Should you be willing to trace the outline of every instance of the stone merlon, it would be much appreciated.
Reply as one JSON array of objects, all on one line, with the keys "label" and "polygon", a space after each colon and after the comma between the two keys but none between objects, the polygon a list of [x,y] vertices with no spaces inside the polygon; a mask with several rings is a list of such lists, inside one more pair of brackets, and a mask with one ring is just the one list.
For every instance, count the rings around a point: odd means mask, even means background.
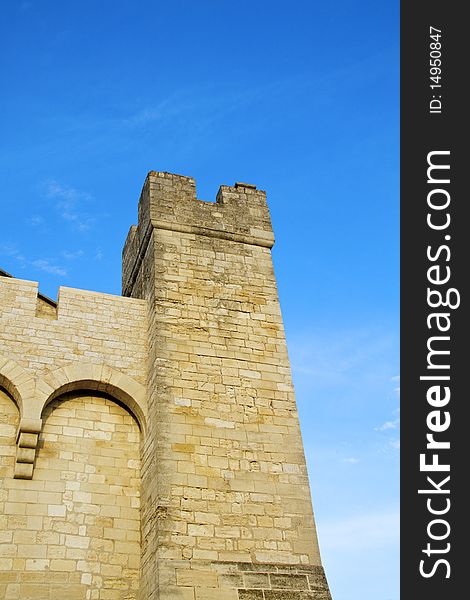
[{"label": "stone merlon", "polygon": [[138,226],[133,225],[129,231],[123,252],[123,294],[128,295],[140,263],[135,258],[144,256],[152,230],[156,229],[201,235],[269,248],[275,243],[265,191],[256,189],[256,185],[238,182],[233,186],[220,186],[215,203],[198,200],[196,196],[196,183],[193,178],[164,172],[149,171],[140,196],[138,211]]}]

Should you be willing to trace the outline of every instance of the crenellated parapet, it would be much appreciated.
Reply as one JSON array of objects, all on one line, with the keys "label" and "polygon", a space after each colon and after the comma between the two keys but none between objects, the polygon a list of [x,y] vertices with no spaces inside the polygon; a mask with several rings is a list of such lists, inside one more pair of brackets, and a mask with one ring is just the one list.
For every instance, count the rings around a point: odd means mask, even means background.
[{"label": "crenellated parapet", "polygon": [[19,419],[16,436],[14,479],[33,479],[38,446],[43,426],[43,413],[46,406],[60,396],[78,390],[85,390],[108,394],[126,406],[135,417],[143,432],[145,428],[146,401],[144,384],[146,373],[146,338],[147,330],[145,301],[62,287],[61,286],[57,303],[39,293],[37,282],[17,279],[4,274],[0,278],[0,329],[2,337],[0,349],[0,388],[6,391],[17,406]]},{"label": "crenellated parapet", "polygon": [[237,182],[234,186],[220,186],[215,202],[208,202],[196,199],[196,183],[193,178],[164,172],[151,171],[147,176],[141,193],[138,210],[138,225],[130,228],[123,252],[123,295],[130,295],[134,281],[142,259],[146,251],[151,233],[155,229],[198,235],[269,248],[275,243],[265,192],[257,189],[255,185]]}]

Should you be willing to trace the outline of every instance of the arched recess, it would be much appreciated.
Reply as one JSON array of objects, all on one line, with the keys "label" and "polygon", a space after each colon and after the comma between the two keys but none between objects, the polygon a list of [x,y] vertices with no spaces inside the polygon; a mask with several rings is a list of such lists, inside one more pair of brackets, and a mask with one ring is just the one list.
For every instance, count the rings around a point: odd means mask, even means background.
[{"label": "arched recess", "polygon": [[[5,493],[6,487],[4,479],[13,477],[15,462],[15,450],[18,426],[20,418],[19,411],[17,404],[3,384],[0,387],[0,491],[0,496]],[[0,556],[3,556],[1,545],[0,547]]]},{"label": "arched recess", "polygon": [[134,600],[138,599],[141,546],[140,524],[141,462],[141,437],[137,420],[127,408],[105,393],[99,391],[77,390],[59,395],[46,406],[42,414],[43,425],[37,446],[33,481],[9,481],[6,490],[10,515],[5,529],[8,543],[5,566],[8,571],[8,581],[15,582],[15,598],[87,599]]},{"label": "arched recess", "polygon": [[29,404],[34,399],[35,383],[35,378],[30,374],[17,363],[10,359],[3,357],[0,360],[0,386],[6,390],[17,404],[21,416],[23,417],[25,412],[25,405]]},{"label": "arched recess", "polygon": [[83,390],[103,392],[111,396],[126,406],[135,417],[143,433],[146,429],[147,407],[145,387],[134,379],[106,365],[72,364],[65,367],[59,368],[47,373],[38,384],[36,392],[36,410],[39,417],[47,405],[56,398],[68,392]]}]

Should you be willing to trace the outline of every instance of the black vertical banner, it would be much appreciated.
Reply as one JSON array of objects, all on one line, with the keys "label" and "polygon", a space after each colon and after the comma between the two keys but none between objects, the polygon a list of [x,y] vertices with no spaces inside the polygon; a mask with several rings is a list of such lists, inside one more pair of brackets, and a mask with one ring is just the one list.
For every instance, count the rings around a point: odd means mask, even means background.
[{"label": "black vertical banner", "polygon": [[465,379],[470,376],[470,318],[468,284],[470,273],[470,228],[466,221],[470,200],[466,185],[470,175],[466,138],[469,134],[467,88],[469,49],[468,25],[464,16],[466,5],[462,2],[417,1],[401,4],[401,339],[402,441],[401,488],[401,599],[448,600],[468,596],[468,517],[470,470],[469,394]]}]

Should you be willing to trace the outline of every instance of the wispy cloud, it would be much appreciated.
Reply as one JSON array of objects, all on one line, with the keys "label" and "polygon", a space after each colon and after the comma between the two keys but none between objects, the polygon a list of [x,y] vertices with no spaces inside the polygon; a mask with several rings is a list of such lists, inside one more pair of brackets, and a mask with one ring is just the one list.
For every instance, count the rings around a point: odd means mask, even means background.
[{"label": "wispy cloud", "polygon": [[53,275],[66,276],[67,274],[67,270],[61,266],[53,264],[49,260],[45,259],[37,259],[32,261],[31,260],[31,265],[35,267],[40,270]]},{"label": "wispy cloud", "polygon": [[14,245],[6,244],[0,244],[0,256],[11,258],[18,262],[20,266],[24,266],[27,262],[26,258]]},{"label": "wispy cloud", "polygon": [[342,462],[345,463],[352,464],[356,464],[360,462],[361,461],[357,458],[353,457],[350,457],[342,459]]},{"label": "wispy cloud", "polygon": [[37,215],[33,215],[26,220],[28,224],[33,225],[31,226],[37,227],[42,225],[45,223],[45,219],[41,216]]},{"label": "wispy cloud", "polygon": [[89,230],[92,226],[94,222],[94,218],[87,214],[83,209],[83,204],[92,200],[92,196],[88,193],[62,184],[54,180],[50,180],[45,184],[46,194],[47,197],[55,200],[55,207],[62,219],[71,223],[78,231],[83,232]]},{"label": "wispy cloud", "polygon": [[4,256],[15,260],[18,266],[23,269],[29,266],[31,266],[38,270],[54,275],[67,276],[67,270],[62,266],[57,264],[49,259],[40,258],[34,259],[30,259],[26,257],[13,245],[5,244],[0,244],[0,256]]},{"label": "wispy cloud", "polygon": [[153,106],[144,107],[123,120],[124,125],[138,126],[157,121],[173,120],[178,117],[190,119],[205,116],[210,117],[210,121],[251,103],[262,91],[253,88],[249,90],[232,89],[220,90],[197,88],[184,90],[177,94],[171,95]]},{"label": "wispy cloud", "polygon": [[394,509],[374,513],[353,515],[342,519],[327,521],[319,524],[319,532],[322,548],[336,550],[349,550],[354,551],[367,549],[372,550],[376,548],[398,544],[399,538],[399,512]]},{"label": "wispy cloud", "polygon": [[[119,129],[135,131],[145,132],[151,135],[158,135],[159,132],[171,130],[171,138],[178,140],[178,153],[192,151],[204,138],[205,146],[216,143],[210,135],[215,134],[220,135],[221,127],[230,127],[232,115],[243,111],[265,99],[272,96],[281,85],[277,82],[273,84],[261,84],[257,86],[248,88],[237,85],[229,85],[217,88],[211,85],[192,86],[182,89],[177,93],[171,95],[152,105],[142,106],[110,125],[115,131]],[[241,127],[249,127],[239,122],[238,133]]]},{"label": "wispy cloud", "polygon": [[[339,404],[347,397],[347,407],[358,406],[362,411],[368,402],[373,402],[375,411],[378,399],[388,400],[395,399],[390,382],[397,344],[395,333],[388,330],[375,330],[374,328],[354,329],[346,328],[326,331],[321,330],[301,333],[288,339],[289,350],[294,379],[297,388],[304,397],[331,397],[333,402]],[[371,430],[378,422],[370,422]],[[371,412],[365,417],[370,418]]]},{"label": "wispy cloud", "polygon": [[[399,435],[400,423],[400,409],[398,406],[392,413],[395,418],[386,421],[381,425],[374,428],[375,431],[380,432],[394,432],[395,435]],[[389,437],[386,442],[386,446],[385,450],[392,448],[394,450],[400,450],[400,442],[399,438],[393,437]]]},{"label": "wispy cloud", "polygon": [[184,104],[183,105],[174,97],[163,100],[155,105],[155,106],[143,108],[123,119],[122,124],[129,126],[138,126],[164,119],[170,116],[185,112],[186,108]]},{"label": "wispy cloud", "polygon": [[400,424],[400,420],[398,417],[397,419],[384,422],[383,424],[373,429],[377,430],[375,431],[380,431],[393,430],[398,429]]},{"label": "wispy cloud", "polygon": [[62,255],[65,259],[70,260],[74,260],[84,256],[84,251],[80,249],[73,252],[64,250],[62,253]]}]

